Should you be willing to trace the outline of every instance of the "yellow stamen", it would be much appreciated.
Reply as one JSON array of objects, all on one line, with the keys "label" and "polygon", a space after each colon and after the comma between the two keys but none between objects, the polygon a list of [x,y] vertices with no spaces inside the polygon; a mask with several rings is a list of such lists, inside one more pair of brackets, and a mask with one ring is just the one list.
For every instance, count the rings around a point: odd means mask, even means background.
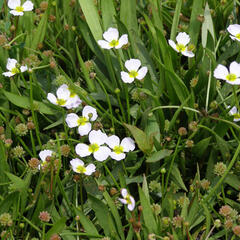
[{"label": "yellow stamen", "polygon": [[78,121],[77,119],[78,126],[84,126],[88,121],[86,117],[79,117]]},{"label": "yellow stamen", "polygon": [[85,173],[86,172],[86,168],[84,166],[80,165],[78,167],[77,165],[76,171],[79,173]]},{"label": "yellow stamen", "polygon": [[235,113],[237,114],[233,114],[235,120],[236,119],[240,119],[240,113]]},{"label": "yellow stamen", "polygon": [[113,149],[113,150],[116,154],[120,154],[123,153],[123,148],[120,144],[119,146],[115,146]]},{"label": "yellow stamen", "polygon": [[125,198],[125,199],[127,202],[127,204],[132,204],[131,200],[130,199],[130,195],[128,194]]},{"label": "yellow stamen", "polygon": [[58,105],[62,106],[66,104],[66,100],[62,99],[57,99],[57,105]]},{"label": "yellow stamen", "polygon": [[21,6],[17,6],[15,10],[18,12],[23,12],[24,10],[25,9]]},{"label": "yellow stamen", "polygon": [[134,70],[133,70],[129,72],[129,77],[132,78],[136,78],[138,76],[138,72]]},{"label": "yellow stamen", "polygon": [[235,81],[237,78],[238,77],[234,74],[231,73],[227,75],[226,78],[228,81]]},{"label": "yellow stamen", "polygon": [[182,44],[176,44],[176,49],[180,52],[184,52],[186,50],[186,46],[185,46]]},{"label": "yellow stamen", "polygon": [[119,45],[119,41],[117,40],[112,40],[109,44],[111,47],[115,47]]},{"label": "yellow stamen", "polygon": [[236,36],[235,37],[240,40],[240,33],[236,34]]},{"label": "yellow stamen", "polygon": [[89,145],[89,150],[88,148],[89,152],[93,153],[99,150],[99,145],[95,143]]},{"label": "yellow stamen", "polygon": [[15,68],[12,68],[11,72],[12,74],[16,74],[20,73],[20,70],[18,68],[14,67]]}]

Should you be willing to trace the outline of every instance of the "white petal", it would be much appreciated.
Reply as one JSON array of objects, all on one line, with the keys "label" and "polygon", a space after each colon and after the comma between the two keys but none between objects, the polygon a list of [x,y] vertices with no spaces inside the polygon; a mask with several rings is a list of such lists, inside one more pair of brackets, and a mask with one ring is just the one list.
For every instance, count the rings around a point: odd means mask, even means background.
[{"label": "white petal", "polygon": [[168,40],[169,45],[176,51],[179,52],[179,51],[176,47],[176,45],[174,41],[170,40]]},{"label": "white petal", "polygon": [[78,127],[78,133],[81,135],[79,136],[83,136],[88,135],[88,134],[91,130],[91,123],[85,123],[85,125],[82,125]]},{"label": "white petal", "polygon": [[127,204],[127,201],[125,199],[119,198],[118,199],[119,201],[124,204]]},{"label": "white petal", "polygon": [[104,40],[98,40],[98,44],[99,44],[101,48],[105,49],[109,49],[114,48],[108,44],[110,43]]},{"label": "white petal", "polygon": [[232,24],[234,25],[229,25],[227,29],[228,32],[234,36],[235,36],[240,33],[240,25],[238,24]]},{"label": "white petal", "polygon": [[57,99],[55,95],[51,93],[48,93],[47,98],[50,102],[56,105],[57,105]]},{"label": "white petal", "polygon": [[133,151],[135,148],[135,143],[133,139],[129,137],[126,137],[122,140],[121,145],[124,149],[123,151],[126,152]]},{"label": "white petal", "polygon": [[230,34],[230,38],[233,40],[235,40],[240,41],[240,39],[237,38],[231,35]]},{"label": "white petal", "polygon": [[128,36],[129,35],[125,34],[121,36],[119,40],[119,44],[114,48],[118,49],[127,44],[128,42]]},{"label": "white petal", "polygon": [[81,157],[85,157],[91,155],[91,152],[89,150],[89,146],[85,144],[81,143],[80,143],[76,145],[75,150],[77,154]]},{"label": "white petal", "polygon": [[127,60],[125,63],[125,67],[127,68],[129,72],[133,70],[135,71],[139,71],[138,70],[141,65],[141,61],[138,59],[129,59],[131,60]]},{"label": "white petal", "polygon": [[23,16],[24,14],[24,12],[20,12],[15,10],[11,10],[10,13],[11,14],[15,16]]},{"label": "white petal", "polygon": [[229,68],[230,72],[230,73],[234,74],[238,77],[240,77],[240,64],[239,64],[235,61],[231,63]]},{"label": "white petal", "polygon": [[226,80],[226,82],[232,85],[240,85],[240,78],[238,78],[234,81],[230,81]]},{"label": "white petal", "polygon": [[[91,121],[95,121],[97,118],[98,117],[96,109],[90,106],[86,106],[83,108],[82,115]],[[89,118],[89,114],[93,115],[91,116],[93,117]]]},{"label": "white petal", "polygon": [[82,103],[81,99],[77,96],[73,98],[69,97],[67,100],[66,104],[64,105],[67,109],[71,109],[76,108]]},{"label": "white petal", "polygon": [[214,77],[218,79],[221,79],[226,80],[226,76],[229,74],[228,69],[224,66],[220,64],[219,64],[215,70],[214,71]]},{"label": "white petal", "polygon": [[190,42],[190,38],[189,35],[184,32],[181,32],[177,35],[176,40],[178,44],[183,44],[185,46]]},{"label": "white petal", "polygon": [[113,149],[115,146],[119,146],[120,144],[120,140],[118,136],[114,135],[113,135],[109,137],[108,137],[106,141],[106,143],[109,147]]},{"label": "white petal", "polygon": [[11,9],[15,9],[16,7],[21,5],[21,1],[19,0],[9,0],[8,3],[8,7]]},{"label": "white petal", "polygon": [[62,99],[67,100],[70,96],[70,92],[67,85],[65,84],[62,85],[57,89],[56,94],[58,99]]},{"label": "white petal", "polygon": [[11,77],[15,75],[16,74],[14,74],[11,72],[6,72],[2,73],[2,74],[7,77]]},{"label": "white petal", "polygon": [[92,143],[98,143],[96,144],[101,145],[105,143],[107,139],[107,138],[106,134],[102,133],[101,130],[92,130],[89,135],[89,142]]},{"label": "white petal", "polygon": [[26,66],[21,66],[20,69],[21,72],[24,72],[28,70],[28,67]]},{"label": "white petal", "polygon": [[89,164],[86,168],[85,176],[86,175],[91,175],[92,173],[96,171],[96,166],[93,164]]},{"label": "white petal", "polygon": [[130,211],[134,211],[133,210],[135,206],[135,201],[133,197],[131,196],[130,195],[131,204],[128,204],[128,208]]},{"label": "white petal", "polygon": [[42,150],[44,151],[40,151],[39,156],[42,161],[45,161],[48,156],[52,156],[53,151],[49,150]]},{"label": "white petal", "polygon": [[18,60],[14,59],[8,58],[6,68],[10,71],[14,68],[16,67],[17,61]]},{"label": "white petal", "polygon": [[93,154],[94,158],[98,161],[102,161],[101,162],[107,159],[109,156],[111,152],[111,151],[108,147],[104,146],[101,146],[98,151],[94,152]]},{"label": "white petal", "polygon": [[[238,112],[236,106],[235,106],[231,108],[229,112],[230,114],[231,115],[236,114]],[[228,108],[230,107],[229,105]]]},{"label": "white petal", "polygon": [[114,152],[111,152],[110,155],[111,158],[115,160],[119,161],[123,159],[125,159],[126,155],[127,154],[123,153],[118,154]]},{"label": "white petal", "polygon": [[239,122],[240,120],[240,118],[234,118],[233,121],[235,122]]},{"label": "white petal", "polygon": [[127,189],[123,188],[120,190],[122,196],[124,197],[122,198],[126,198],[128,194],[128,193]]},{"label": "white petal", "polygon": [[84,162],[78,158],[74,158],[76,159],[72,159],[70,162],[70,163],[73,168],[77,168],[80,164],[80,166],[84,166]]},{"label": "white petal", "polygon": [[143,67],[138,71],[138,75],[135,77],[139,80],[142,80],[144,78],[148,71],[148,68],[145,66]]},{"label": "white petal", "polygon": [[30,1],[26,1],[22,6],[25,12],[26,11],[32,11],[33,9],[33,3]]},{"label": "white petal", "polygon": [[105,33],[104,31],[103,38],[109,42],[111,42],[113,40],[118,40],[119,36],[119,33],[117,29],[115,28],[109,28]]},{"label": "white petal", "polygon": [[134,78],[129,76],[129,73],[122,71],[121,72],[121,78],[123,82],[128,83],[132,83],[134,80]]},{"label": "white petal", "polygon": [[184,54],[183,55],[191,58],[195,56],[193,52],[191,51],[186,50],[180,53]]},{"label": "white petal", "polygon": [[73,128],[78,126],[78,121],[79,117],[78,115],[74,113],[69,113],[71,114],[68,114],[66,118],[66,122],[69,128]]}]

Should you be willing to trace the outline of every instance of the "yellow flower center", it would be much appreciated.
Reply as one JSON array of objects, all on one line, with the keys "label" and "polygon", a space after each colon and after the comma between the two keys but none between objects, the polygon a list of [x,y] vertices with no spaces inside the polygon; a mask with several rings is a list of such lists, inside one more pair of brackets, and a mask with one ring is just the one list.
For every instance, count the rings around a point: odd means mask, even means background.
[{"label": "yellow flower center", "polygon": [[235,120],[236,119],[240,119],[240,113],[235,113],[237,114],[233,114]]},{"label": "yellow flower center", "polygon": [[128,194],[125,198],[125,199],[127,202],[127,204],[131,204],[132,203],[130,199],[130,195]]},{"label": "yellow flower center", "polygon": [[240,33],[236,34],[236,36],[235,37],[240,40]]},{"label": "yellow flower center", "polygon": [[12,74],[16,74],[20,73],[20,70],[18,68],[14,67],[15,68],[12,68],[11,72]]},{"label": "yellow flower center", "polygon": [[60,105],[61,106],[66,104],[66,100],[62,99],[57,99],[57,105]]},{"label": "yellow flower center", "polygon": [[186,50],[186,46],[185,46],[182,44],[176,44],[176,49],[180,52],[182,52]]},{"label": "yellow flower center", "polygon": [[129,72],[129,77],[132,78],[136,78],[138,76],[138,72],[134,70],[133,70]]},{"label": "yellow flower center", "polygon": [[23,12],[24,10],[25,9],[21,6],[17,6],[15,10],[18,12]]},{"label": "yellow flower center", "polygon": [[115,47],[119,45],[119,41],[117,40],[112,40],[109,44],[111,47]]},{"label": "yellow flower center", "polygon": [[231,73],[227,75],[226,78],[228,81],[235,81],[237,78],[238,77],[234,74]]},{"label": "yellow flower center", "polygon": [[77,119],[78,126],[84,126],[88,121],[86,117],[79,117],[78,121]]},{"label": "yellow flower center", "polygon": [[115,146],[113,149],[113,150],[116,154],[120,154],[123,153],[123,148],[120,144],[119,146]]},{"label": "yellow flower center", "polygon": [[93,153],[99,150],[99,145],[95,143],[89,145],[89,150],[88,148],[89,152]]},{"label": "yellow flower center", "polygon": [[80,165],[78,167],[77,165],[76,171],[79,173],[85,173],[86,172],[86,168],[84,166]]}]

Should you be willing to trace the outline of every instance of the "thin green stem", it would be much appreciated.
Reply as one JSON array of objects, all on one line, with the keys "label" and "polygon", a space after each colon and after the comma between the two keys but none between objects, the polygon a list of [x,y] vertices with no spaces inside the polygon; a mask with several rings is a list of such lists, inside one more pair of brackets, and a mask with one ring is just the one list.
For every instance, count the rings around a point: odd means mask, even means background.
[{"label": "thin green stem", "polygon": [[119,191],[121,188],[114,177],[111,172],[107,166],[107,165],[104,161],[103,164],[108,174],[109,174],[113,181],[115,185],[118,189]]},{"label": "thin green stem", "polygon": [[238,99],[236,91],[236,87],[237,86],[233,85],[232,84],[234,97],[235,99],[235,103],[237,108],[237,112],[240,112],[239,102]]},{"label": "thin green stem", "polygon": [[83,202],[83,178],[81,174],[80,175],[80,197],[81,207],[82,213],[84,211]]},{"label": "thin green stem", "polygon": [[126,122],[125,112],[124,111],[121,101],[119,93],[116,93],[119,105],[121,112],[122,113],[123,121]]},{"label": "thin green stem", "polygon": [[210,93],[211,81],[212,77],[211,66],[211,59],[210,61],[210,65],[209,63],[210,67],[208,80],[207,93],[206,100],[205,109],[207,113],[208,111],[209,97]]}]

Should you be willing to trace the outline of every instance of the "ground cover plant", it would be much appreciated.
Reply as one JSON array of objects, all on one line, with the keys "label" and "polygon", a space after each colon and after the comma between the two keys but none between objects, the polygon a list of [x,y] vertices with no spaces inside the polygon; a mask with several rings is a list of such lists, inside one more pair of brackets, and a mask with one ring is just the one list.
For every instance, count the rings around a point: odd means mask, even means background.
[{"label": "ground cover plant", "polygon": [[186,239],[195,240],[240,239],[240,125],[239,89],[240,81],[240,21],[239,16],[240,2],[236,0],[54,0],[46,1],[0,0],[0,70],[0,229],[1,239],[47,240],[112,239],[121,240]]}]

